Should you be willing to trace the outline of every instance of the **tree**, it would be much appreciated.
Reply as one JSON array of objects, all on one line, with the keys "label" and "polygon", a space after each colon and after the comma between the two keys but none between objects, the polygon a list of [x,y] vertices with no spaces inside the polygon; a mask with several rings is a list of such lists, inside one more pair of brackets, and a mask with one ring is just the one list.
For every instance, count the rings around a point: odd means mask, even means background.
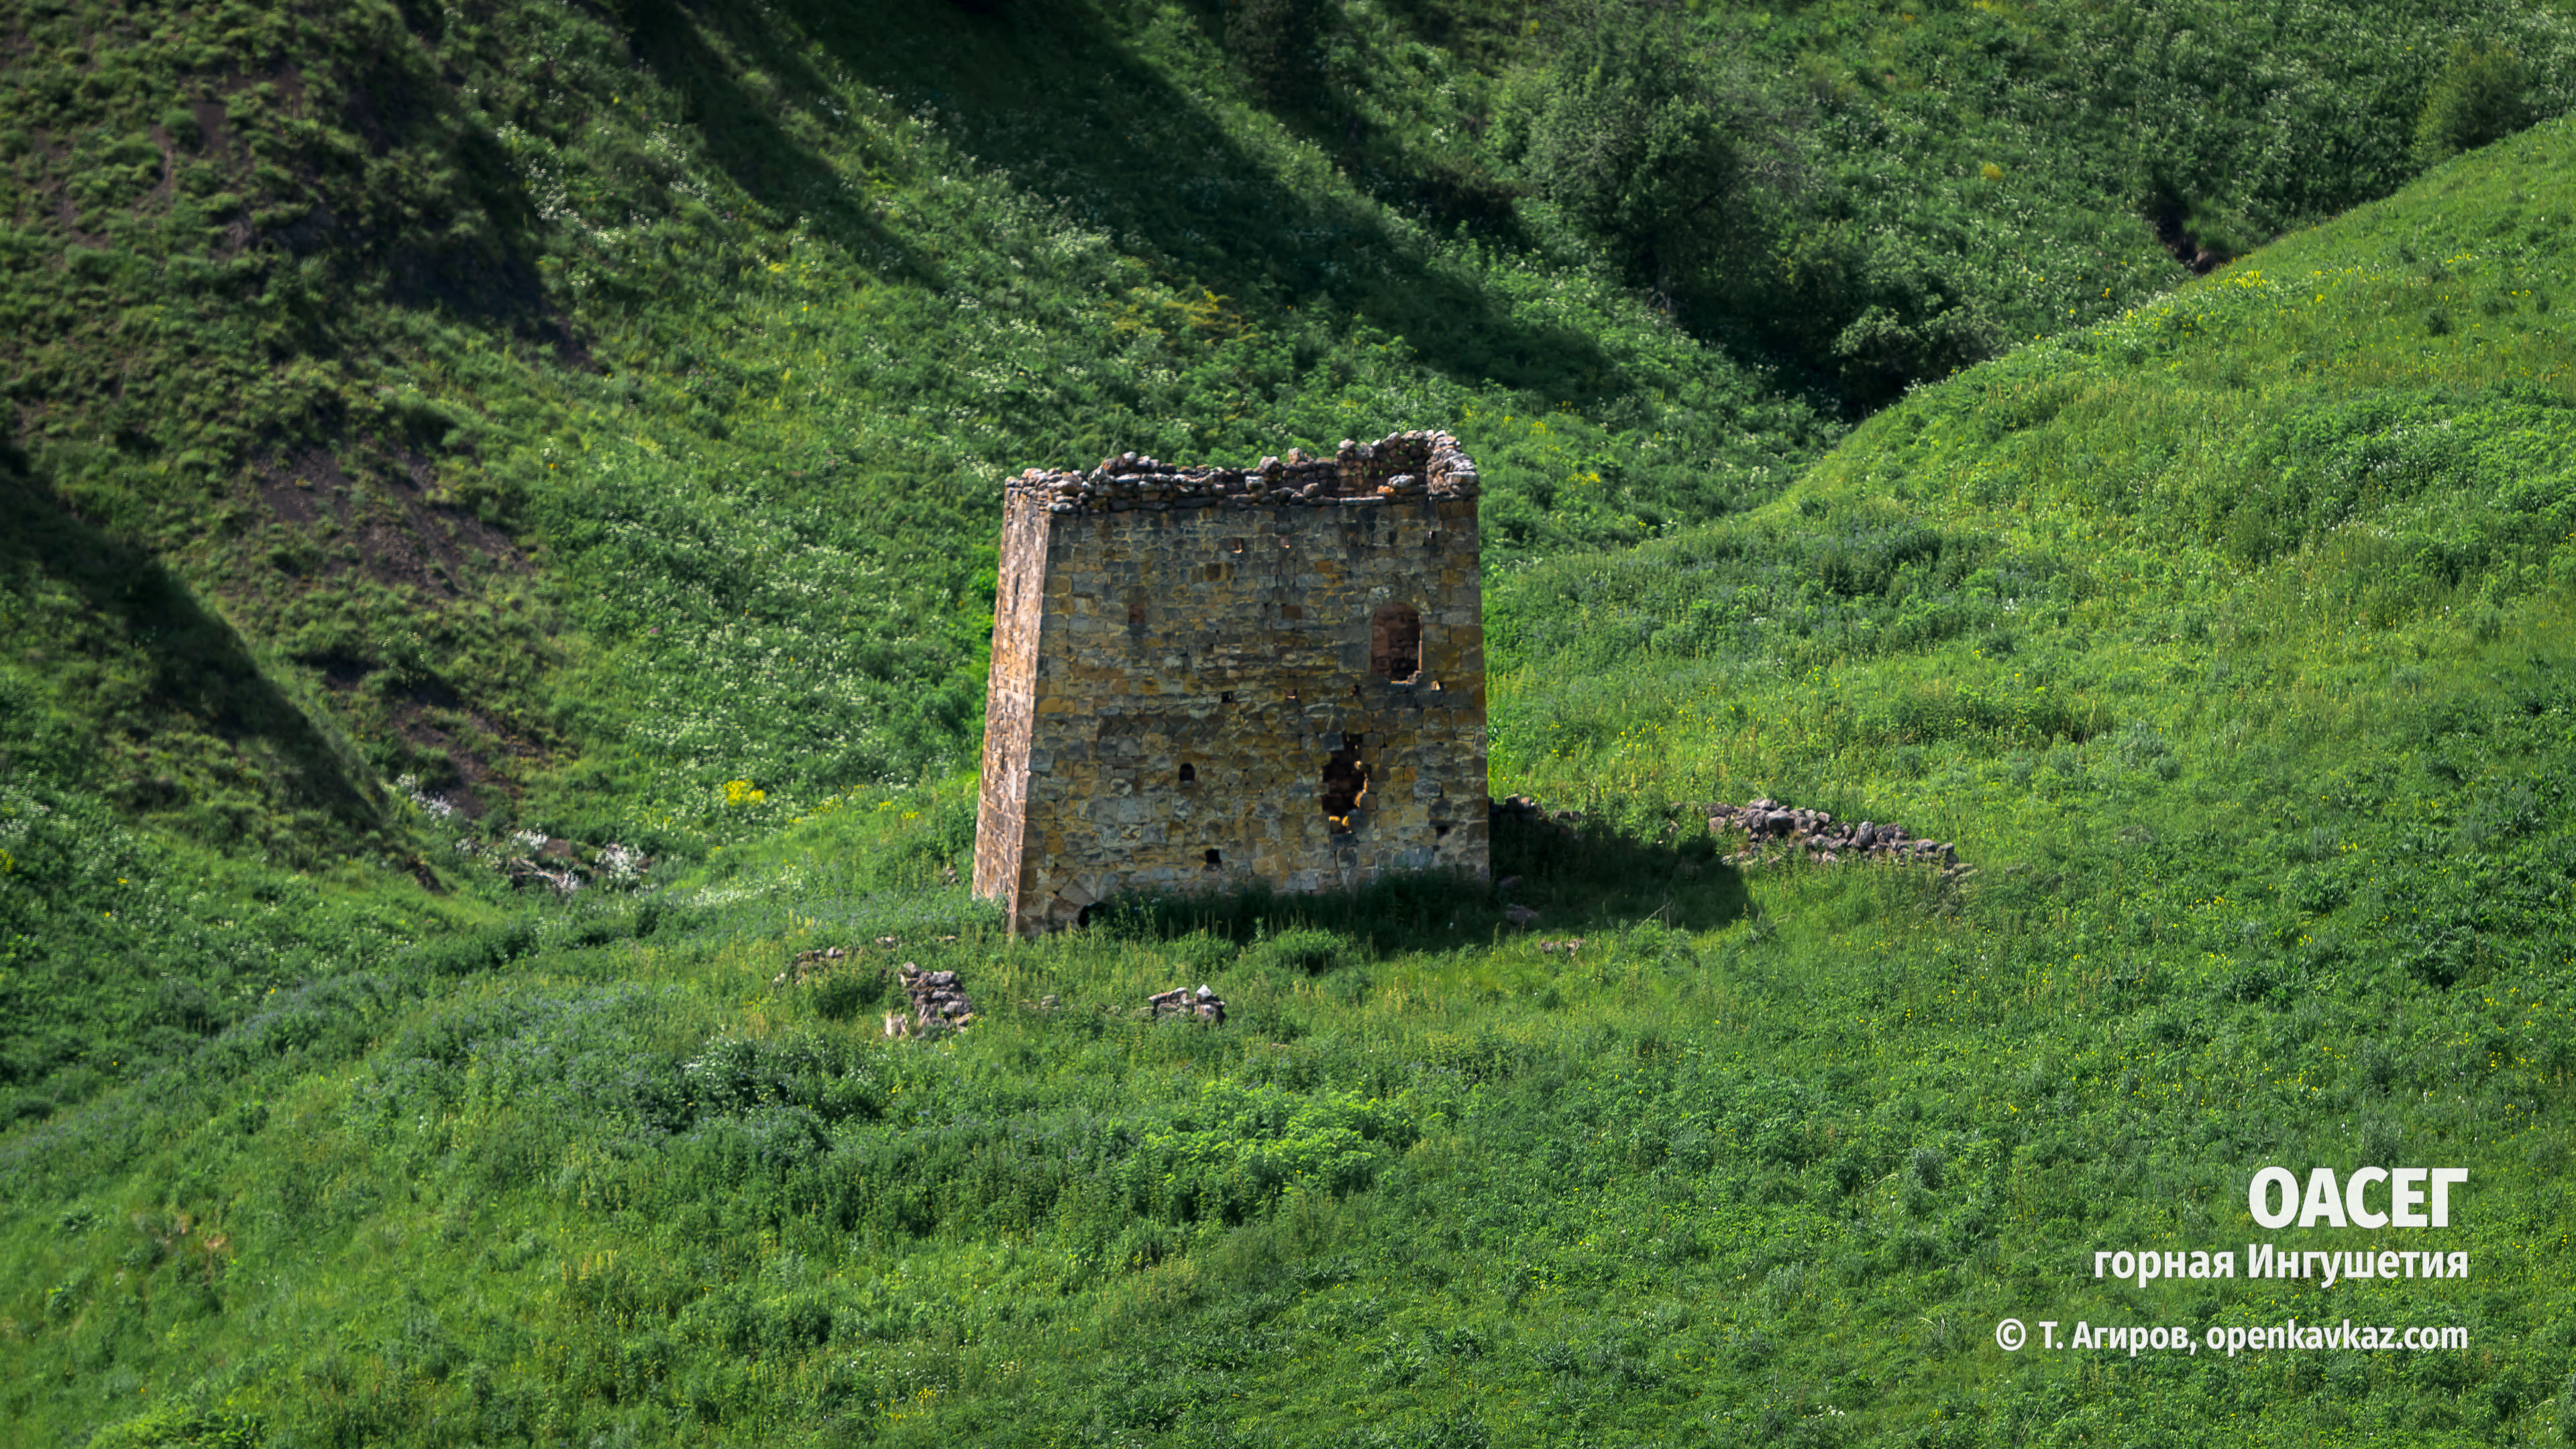
[{"label": "tree", "polygon": [[1555,59],[1540,108],[1530,127],[1524,170],[1534,191],[1611,245],[1639,278],[1668,294],[1693,256],[1721,237],[1743,179],[1741,99],[1722,74],[1680,34],[1670,9],[1647,0],[1590,0],[1576,8],[1569,38]]}]

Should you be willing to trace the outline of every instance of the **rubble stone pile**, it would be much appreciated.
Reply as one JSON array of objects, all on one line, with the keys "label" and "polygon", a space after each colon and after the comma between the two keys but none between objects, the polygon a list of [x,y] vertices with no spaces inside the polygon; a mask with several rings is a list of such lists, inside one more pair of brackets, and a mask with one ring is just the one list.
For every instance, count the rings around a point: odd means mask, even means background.
[{"label": "rubble stone pile", "polygon": [[1194,993],[1183,987],[1148,996],[1146,1012],[1151,1018],[1158,1021],[1166,1017],[1193,1017],[1213,1025],[1223,1025],[1226,1014],[1225,1002],[1203,983]]},{"label": "rubble stone pile", "polygon": [[576,893],[591,881],[624,886],[640,885],[651,864],[649,857],[617,842],[597,848],[564,838],[543,836],[534,832],[517,832],[492,845],[480,844],[471,837],[459,837],[454,848],[458,854],[473,857],[503,875],[515,889],[544,888],[564,896]]},{"label": "rubble stone pile", "polygon": [[[805,985],[817,982],[827,977],[844,962],[857,959],[860,949],[833,946],[806,950],[794,956],[788,969],[772,979],[773,986]],[[876,948],[890,953],[899,948],[901,943],[898,937],[889,935],[875,938],[871,944]],[[959,938],[955,934],[936,937],[937,944],[944,946],[955,944]]]},{"label": "rubble stone pile", "polygon": [[1285,458],[1266,457],[1254,468],[1181,467],[1129,452],[1105,459],[1088,472],[1029,469],[1004,483],[1006,491],[1043,497],[1051,513],[1165,511],[1177,508],[1291,506],[1354,506],[1401,498],[1473,498],[1480,491],[1476,468],[1450,434],[1412,430],[1369,443],[1343,439],[1333,457],[1319,458],[1293,448]]},{"label": "rubble stone pile", "polygon": [[959,1028],[975,1018],[974,1004],[962,985],[959,973],[953,970],[924,971],[912,962],[898,967],[898,978],[912,1005],[912,1015],[908,1020],[898,1014],[887,1015],[887,1036],[904,1036],[936,1028]]}]

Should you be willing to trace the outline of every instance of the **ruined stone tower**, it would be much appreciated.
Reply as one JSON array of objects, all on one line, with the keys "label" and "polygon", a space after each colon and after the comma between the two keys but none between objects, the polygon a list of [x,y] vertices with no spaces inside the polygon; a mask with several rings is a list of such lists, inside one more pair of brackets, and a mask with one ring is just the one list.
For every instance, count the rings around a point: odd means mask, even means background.
[{"label": "ruined stone tower", "polygon": [[1078,921],[1087,907],[1121,891],[1176,892],[1257,879],[1292,892],[1363,883],[1388,870],[1451,867],[1486,874],[1489,835],[1476,469],[1447,434],[1413,433],[1342,447],[1333,459],[1267,459],[1255,470],[1185,469],[1125,454],[1088,473],[1028,471],[1007,484],[973,883],[979,895],[999,898],[1022,935]]}]

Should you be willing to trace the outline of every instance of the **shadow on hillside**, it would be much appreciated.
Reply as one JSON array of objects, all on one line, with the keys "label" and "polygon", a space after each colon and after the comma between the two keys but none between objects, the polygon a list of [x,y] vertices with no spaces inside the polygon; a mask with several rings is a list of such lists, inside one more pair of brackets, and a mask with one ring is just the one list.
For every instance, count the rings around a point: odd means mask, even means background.
[{"label": "shadow on hillside", "polygon": [[1540,912],[1534,929],[1545,933],[1616,928],[1652,917],[1672,927],[1695,932],[1719,928],[1747,914],[1751,899],[1737,870],[1719,862],[1716,840],[1703,831],[1668,843],[1646,843],[1592,824],[1573,831],[1545,821],[1525,821],[1508,817],[1495,821],[1492,848],[1493,874],[1498,882],[1518,875],[1522,883],[1508,892],[1510,899]]},{"label": "shadow on hillside", "polygon": [[[315,810],[356,831],[379,824],[379,809],[329,741],[295,704],[276,690],[230,625],[204,608],[187,585],[146,552],[85,522],[17,449],[0,447],[0,574],[41,589],[49,582],[74,592],[111,638],[138,653],[145,676],[110,728],[133,734],[138,747],[165,729],[204,732],[233,747],[243,782],[256,789],[262,775],[285,774],[269,787],[287,809]],[[184,785],[163,775],[106,782],[129,807],[155,811],[184,810],[189,803]],[[99,661],[111,700],[120,692],[119,664],[112,656]]]},{"label": "shadow on hillside", "polygon": [[[1717,862],[1713,843],[1705,835],[1674,845],[1645,844],[1606,832],[1580,837],[1547,824],[1498,820],[1491,857],[1493,882],[1517,881],[1509,887],[1443,872],[1393,875],[1351,891],[1288,894],[1260,885],[1220,895],[1122,898],[1096,910],[1089,924],[1150,939],[1169,940],[1201,932],[1244,945],[1293,928],[1321,928],[1384,952],[1445,950],[1489,941],[1498,933],[1558,937],[1613,931],[1651,919],[1691,933],[1721,928],[1748,913],[1749,896],[1737,871]],[[1514,905],[1537,911],[1537,921],[1517,926],[1505,914]]]},{"label": "shadow on hillside", "polygon": [[[540,212],[506,147],[439,74],[434,54],[424,44],[353,51],[342,59],[348,91],[343,118],[374,153],[435,157],[454,168],[453,190],[427,189],[401,199],[411,204],[480,214],[490,225],[411,225],[396,215],[371,215],[367,208],[385,199],[368,192],[352,193],[343,215],[311,219],[296,251],[368,258],[381,268],[393,300],[407,307],[441,309],[462,320],[500,327],[550,350],[564,365],[587,370],[593,366],[560,299],[550,293],[535,259],[544,250]],[[425,44],[445,37],[446,15],[421,0],[398,0],[397,9],[404,27]]]},{"label": "shadow on hillside", "polygon": [[[1457,168],[1435,154],[1417,154],[1370,122],[1349,96],[1324,83],[1324,75],[1311,69],[1301,72],[1302,85],[1282,83],[1284,76],[1263,80],[1261,64],[1236,51],[1230,33],[1244,0],[1186,0],[1183,8],[1209,47],[1225,55],[1261,110],[1330,156],[1347,177],[1381,204],[1406,213],[1444,231],[1454,228],[1514,250],[1535,245],[1515,208],[1516,191],[1478,168]],[[1484,28],[1465,24],[1442,0],[1394,0],[1382,9],[1419,44],[1451,50]]]},{"label": "shadow on hillside", "polygon": [[743,191],[780,218],[802,218],[846,245],[864,241],[878,259],[875,271],[936,291],[946,282],[937,266],[890,235],[831,165],[795,140],[779,119],[780,103],[757,94],[705,34],[712,29],[776,85],[780,95],[811,110],[832,88],[773,28],[730,7],[693,4],[686,0],[638,0],[624,9],[625,29],[633,56],[685,102],[687,123],[696,128],[710,156]]},{"label": "shadow on hillside", "polygon": [[[1431,268],[1368,207],[1295,189],[1228,138],[1199,99],[1175,88],[1121,44],[1090,6],[1025,4],[981,14],[938,0],[859,8],[820,0],[784,0],[775,10],[816,43],[844,78],[935,108],[957,141],[1034,192],[1059,198],[1086,221],[1171,260],[1191,282],[1253,306],[1328,305],[1405,339],[1428,366],[1470,385],[1488,380],[1580,404],[1618,388],[1614,365],[1584,333],[1515,321],[1475,287]],[[628,10],[637,58],[688,100],[721,165],[762,203],[881,246],[887,240],[826,164],[795,141],[710,38],[716,35],[792,103],[813,104],[834,88],[779,31],[728,8],[652,0]]]}]

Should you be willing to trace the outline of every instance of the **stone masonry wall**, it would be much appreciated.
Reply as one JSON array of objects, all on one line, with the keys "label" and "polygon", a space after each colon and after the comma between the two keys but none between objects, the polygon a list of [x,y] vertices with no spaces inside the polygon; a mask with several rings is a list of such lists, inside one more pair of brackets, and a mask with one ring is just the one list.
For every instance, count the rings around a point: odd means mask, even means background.
[{"label": "stone masonry wall", "polygon": [[1474,468],[1447,435],[1412,432],[1312,460],[1297,452],[1249,470],[1181,469],[1125,454],[1086,474],[1028,472],[1008,483],[976,864],[978,893],[1002,898],[1021,933],[1074,922],[1085,908],[1122,890],[1183,891],[1258,879],[1295,892],[1364,882],[1387,870],[1450,866],[1486,874],[1485,689]]},{"label": "stone masonry wall", "polygon": [[979,790],[979,816],[972,885],[979,896],[990,898],[1005,894],[1016,880],[1024,836],[1029,753],[1035,710],[1035,688],[1051,515],[1042,507],[1022,506],[1016,493],[1006,514],[995,603],[995,630],[988,683],[987,728]]}]

